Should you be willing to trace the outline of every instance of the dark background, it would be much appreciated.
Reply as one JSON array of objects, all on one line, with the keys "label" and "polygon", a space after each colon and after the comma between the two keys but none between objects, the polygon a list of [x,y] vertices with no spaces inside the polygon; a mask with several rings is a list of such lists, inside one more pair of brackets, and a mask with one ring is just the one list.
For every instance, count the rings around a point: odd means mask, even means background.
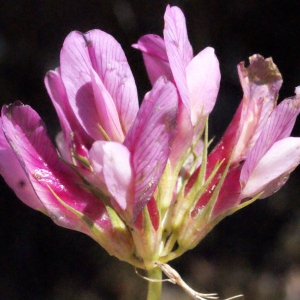
[{"label": "dark background", "polygon": [[[189,35],[195,54],[208,45],[214,47],[220,62],[222,78],[218,101],[210,121],[210,136],[220,137],[230,120],[242,96],[235,65],[257,52],[266,57],[272,56],[282,73],[284,81],[280,96],[281,100],[294,94],[294,88],[300,84],[300,4],[296,1],[185,0],[180,1],[104,0],[8,0],[0,2],[0,100],[2,105],[19,100],[34,107],[43,118],[52,138],[59,129],[57,118],[43,84],[43,77],[47,71],[59,65],[59,52],[65,36],[72,30],[86,31],[97,27],[113,35],[122,44],[137,82],[140,100],[150,88],[140,53],[130,47],[141,35],[149,33],[162,34],[164,11],[167,3],[178,6],[185,12]],[[55,226],[50,219],[22,204],[1,179],[0,214],[0,300],[54,300],[145,299],[146,282],[136,276],[132,267],[110,256],[92,240],[85,235]],[[297,168],[285,187],[271,198],[259,201],[221,222],[196,248],[171,263],[191,286],[203,292],[219,292],[223,298],[242,292],[247,300],[300,300],[300,189],[299,178],[300,172]],[[190,299],[177,287],[165,282],[163,300]],[[300,136],[300,121],[297,121],[293,135]]]}]

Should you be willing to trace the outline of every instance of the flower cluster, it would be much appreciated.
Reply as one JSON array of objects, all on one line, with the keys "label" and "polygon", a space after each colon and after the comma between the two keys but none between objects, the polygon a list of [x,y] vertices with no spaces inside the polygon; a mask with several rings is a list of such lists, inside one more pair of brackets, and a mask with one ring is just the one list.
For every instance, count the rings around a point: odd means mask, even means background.
[{"label": "flower cluster", "polygon": [[112,36],[100,30],[93,30],[86,33],[72,32],[66,38],[61,51],[59,68],[48,72],[45,78],[45,85],[58,115],[62,131],[56,136],[56,148],[47,135],[45,127],[39,115],[30,107],[17,102],[2,108],[0,140],[0,171],[6,182],[24,203],[50,217],[58,225],[85,233],[96,241],[111,254],[139,268],[150,270],[160,263],[166,263],[192,248],[223,218],[257,199],[269,196],[281,187],[300,160],[300,138],[289,137],[300,109],[300,91],[296,88],[296,96],[286,99],[277,105],[278,92],[282,83],[281,74],[271,58],[265,59],[259,55],[252,55],[248,68],[242,62],[238,66],[238,72],[244,95],[236,113],[222,138],[209,154],[208,117],[216,102],[220,80],[219,64],[212,48],[206,48],[194,56],[188,39],[184,16],[179,8],[167,6],[163,37],[150,34],[142,37],[133,47],[141,51],[152,86],[139,107],[135,82],[122,48]]}]

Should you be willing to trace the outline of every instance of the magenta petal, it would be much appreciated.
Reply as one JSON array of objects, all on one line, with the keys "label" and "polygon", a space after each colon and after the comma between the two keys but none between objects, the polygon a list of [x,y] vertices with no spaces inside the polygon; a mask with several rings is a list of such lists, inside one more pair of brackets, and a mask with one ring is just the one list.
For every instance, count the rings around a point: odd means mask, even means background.
[{"label": "magenta petal", "polygon": [[260,198],[264,198],[276,192],[285,182],[289,174],[300,162],[300,138],[287,137],[274,143],[271,147],[255,166],[250,175],[243,189],[241,199],[245,198],[252,197],[258,194],[259,192],[264,191],[264,193]]},{"label": "magenta petal", "polygon": [[164,75],[167,79],[171,81],[173,77],[168,60],[164,40],[159,36],[153,34],[149,34],[142,37],[138,40],[138,43],[133,45],[133,47],[142,51],[144,61],[150,81],[153,86],[155,82],[159,77]]},{"label": "magenta petal", "polygon": [[235,167],[231,169],[230,169],[226,177],[222,186],[216,203],[213,209],[212,216],[216,217],[223,213],[240,204],[241,201],[240,196],[241,190],[241,186],[239,180],[241,169],[239,165]]},{"label": "magenta petal", "polygon": [[278,105],[274,110],[267,122],[261,133],[254,146],[247,157],[242,170],[241,175],[241,182],[244,186],[249,178],[253,170],[261,159],[273,145],[277,141],[289,136],[291,132],[295,122],[296,118],[300,111],[300,98],[291,98],[285,100]]},{"label": "magenta petal", "polygon": [[7,141],[2,130],[0,132],[0,173],[3,177],[5,181],[14,191],[20,200],[32,208],[40,211],[45,212],[45,209],[43,205],[39,200],[36,195],[31,184],[20,163],[16,155],[11,147]]},{"label": "magenta petal", "polygon": [[189,95],[186,78],[186,68],[189,63],[193,57],[193,51],[188,39],[186,26],[185,22],[185,18],[181,10],[177,7],[172,7],[168,6],[166,10],[164,18],[165,18],[164,39],[167,53],[169,61],[170,67],[172,71],[175,82],[184,105],[189,109]]},{"label": "magenta petal", "polygon": [[207,116],[212,110],[215,104],[219,89],[221,75],[220,74],[219,63],[213,48],[207,47],[198,54],[191,60],[186,69],[187,86],[188,86],[190,104],[191,112],[191,116],[192,124],[195,125],[198,120],[200,116]]},{"label": "magenta petal", "polygon": [[177,103],[178,99],[176,90],[173,84],[167,81],[162,76],[155,84],[152,90],[148,93],[143,101],[136,119],[123,144],[127,146],[132,156],[133,177],[135,182],[134,197],[134,217],[136,217],[152,196],[167,162],[169,156],[172,143],[176,133]]},{"label": "magenta petal", "polygon": [[79,178],[59,159],[55,150],[46,134],[44,126],[39,116],[28,106],[18,105],[14,104],[2,109],[2,118],[4,131],[10,143],[22,165],[38,197],[44,206],[48,214],[58,225],[72,229],[84,232],[94,237],[85,222],[59,202],[56,197],[58,197],[65,203],[77,211],[83,214],[94,222],[101,228],[112,228],[104,206],[99,200],[94,199],[91,194],[79,187]]}]

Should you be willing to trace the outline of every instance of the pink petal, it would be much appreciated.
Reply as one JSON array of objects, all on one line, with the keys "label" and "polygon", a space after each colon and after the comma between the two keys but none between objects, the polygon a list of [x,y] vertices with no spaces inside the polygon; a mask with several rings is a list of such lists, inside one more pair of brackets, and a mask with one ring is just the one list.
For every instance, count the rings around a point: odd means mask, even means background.
[{"label": "pink petal", "polygon": [[34,209],[39,210],[45,213],[45,209],[43,205],[39,200],[36,195],[31,184],[20,163],[15,153],[7,141],[2,130],[0,132],[0,172],[3,177],[5,181],[14,191],[19,199],[27,205]]},{"label": "pink petal", "polygon": [[174,45],[178,50],[183,63],[186,67],[193,57],[193,50],[188,38],[185,17],[183,13],[179,8],[175,6],[171,7],[168,5],[164,16],[165,22],[165,27],[164,34],[166,34],[168,38],[168,43],[173,42]]},{"label": "pink petal", "polygon": [[219,63],[213,48],[207,47],[198,54],[191,60],[186,69],[186,74],[189,96],[191,112],[191,116],[192,124],[195,125],[199,119],[200,116],[204,117],[208,115],[212,110],[215,104],[218,93],[220,82],[221,75],[220,74]]},{"label": "pink petal", "polygon": [[66,38],[61,54],[61,68],[62,78],[65,85],[68,97],[75,114],[87,132],[95,139],[103,138],[97,125],[99,122],[99,116],[96,108],[95,97],[92,85],[91,70],[93,69],[97,74],[108,92],[115,103],[116,108],[124,134],[128,131],[134,119],[138,109],[137,91],[132,74],[122,49],[113,37],[99,30],[95,30],[82,34],[78,32],[73,32]]},{"label": "pink petal", "polygon": [[165,44],[170,66],[172,71],[175,82],[182,100],[184,104],[189,111],[189,95],[186,78],[186,68],[189,63],[193,57],[193,51],[188,39],[186,26],[185,22],[185,18],[182,12],[179,8],[167,6],[164,18],[165,18],[164,38]]},{"label": "pink petal", "polygon": [[47,214],[52,218],[54,222],[61,226],[80,231],[90,235],[95,238],[85,222],[59,202],[53,193],[68,205],[77,211],[83,214],[102,229],[110,230],[111,226],[109,218],[104,206],[101,201],[94,198],[90,193],[79,187],[80,180],[58,157],[56,151],[48,138],[43,124],[39,116],[29,106],[15,105],[17,104],[2,108],[2,112],[3,128],[8,140],[19,159],[39,199],[47,210]]},{"label": "pink petal", "polygon": [[260,198],[264,198],[276,192],[285,182],[289,174],[300,162],[300,138],[288,137],[275,142],[254,167],[242,191],[241,199],[252,197],[258,194],[259,192],[264,191],[264,193]]},{"label": "pink petal", "polygon": [[274,110],[257,140],[255,145],[250,152],[244,164],[241,174],[241,183],[245,185],[254,169],[261,159],[273,145],[276,142],[280,140],[289,136],[291,132],[295,122],[296,118],[300,111],[300,98],[295,97],[285,100],[278,105]]},{"label": "pink petal", "polygon": [[135,184],[134,213],[134,217],[136,217],[152,196],[164,169],[170,153],[170,149],[175,136],[176,130],[177,104],[178,99],[176,90],[173,84],[161,77],[155,84],[152,90],[148,93],[143,101],[136,119],[123,144],[127,146],[132,156],[131,163],[133,170],[133,176]]},{"label": "pink petal", "polygon": [[98,114],[96,109],[90,74],[91,65],[91,61],[89,56],[88,47],[85,43],[83,34],[79,32],[71,32],[65,40],[61,53],[60,59],[61,65],[61,75],[71,107],[77,119],[88,134],[94,139],[102,139],[104,138],[97,125],[99,122]]},{"label": "pink petal", "polygon": [[97,141],[93,145],[90,151],[90,158],[94,171],[105,184],[110,194],[123,210],[125,210],[127,206],[128,198],[130,195],[131,190],[132,172],[130,162],[130,153],[128,149],[121,144],[115,142],[111,142]]},{"label": "pink petal", "polygon": [[134,79],[125,55],[119,43],[112,37],[103,31],[97,30],[93,30],[86,33],[85,35],[88,41],[92,42],[92,46],[88,48],[94,68],[114,101],[116,105],[122,127],[125,133],[126,134],[130,128],[137,113],[139,108],[138,101],[137,91]]},{"label": "pink petal", "polygon": [[138,43],[133,45],[133,47],[142,51],[144,61],[150,81],[153,86],[158,78],[165,75],[167,79],[171,81],[173,77],[168,60],[164,40],[159,36],[153,34],[149,34],[142,37],[138,40]]}]

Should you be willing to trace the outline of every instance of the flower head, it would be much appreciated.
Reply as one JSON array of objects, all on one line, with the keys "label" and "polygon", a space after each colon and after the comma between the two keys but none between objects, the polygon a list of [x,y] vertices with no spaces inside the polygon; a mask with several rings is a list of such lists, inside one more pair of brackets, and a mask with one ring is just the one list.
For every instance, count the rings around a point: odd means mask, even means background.
[{"label": "flower head", "polygon": [[279,189],[286,181],[291,171],[300,163],[300,138],[290,136],[296,118],[300,110],[300,94],[297,88],[295,96],[276,104],[282,81],[280,72],[271,59],[265,59],[259,55],[251,56],[248,68],[242,62],[237,67],[244,95],[236,113],[225,134],[209,154],[208,117],[215,104],[220,82],[219,64],[213,49],[209,47],[194,56],[188,39],[184,16],[179,8],[167,6],[163,38],[152,34],[143,36],[134,46],[142,52],[152,88],[145,96],[139,109],[136,85],[122,48],[112,36],[100,30],[93,30],[86,33],[71,32],[65,40],[60,57],[60,67],[46,74],[45,84],[60,121],[61,131],[56,138],[56,148],[51,142],[39,115],[30,107],[17,102],[2,108],[0,140],[0,171],[5,180],[23,202],[51,217],[58,225],[86,233],[94,239],[111,254],[140,268],[151,269],[162,263],[168,262],[195,246],[220,220],[257,199],[267,197]]},{"label": "flower head", "polygon": [[[155,83],[152,90],[147,94],[139,110],[135,83],[124,54],[119,44],[109,35],[99,30],[95,30],[84,34],[74,31],[66,38],[61,53],[61,66],[57,70],[48,72],[45,79],[47,89],[57,112],[62,129],[56,138],[59,155],[47,135],[45,127],[37,113],[30,107],[17,102],[3,107],[1,119],[3,131],[1,131],[1,174],[23,202],[51,217],[58,225],[81,231],[89,235],[102,245],[108,252],[135,265],[144,267],[143,256],[134,244],[133,231],[141,231],[143,224],[142,210],[148,207],[153,211],[157,210],[156,204],[151,200],[167,162],[176,131],[176,125],[178,98],[174,85],[162,77]],[[152,217],[149,225],[157,230],[159,221]],[[13,177],[10,171],[13,166],[15,173]]]}]

